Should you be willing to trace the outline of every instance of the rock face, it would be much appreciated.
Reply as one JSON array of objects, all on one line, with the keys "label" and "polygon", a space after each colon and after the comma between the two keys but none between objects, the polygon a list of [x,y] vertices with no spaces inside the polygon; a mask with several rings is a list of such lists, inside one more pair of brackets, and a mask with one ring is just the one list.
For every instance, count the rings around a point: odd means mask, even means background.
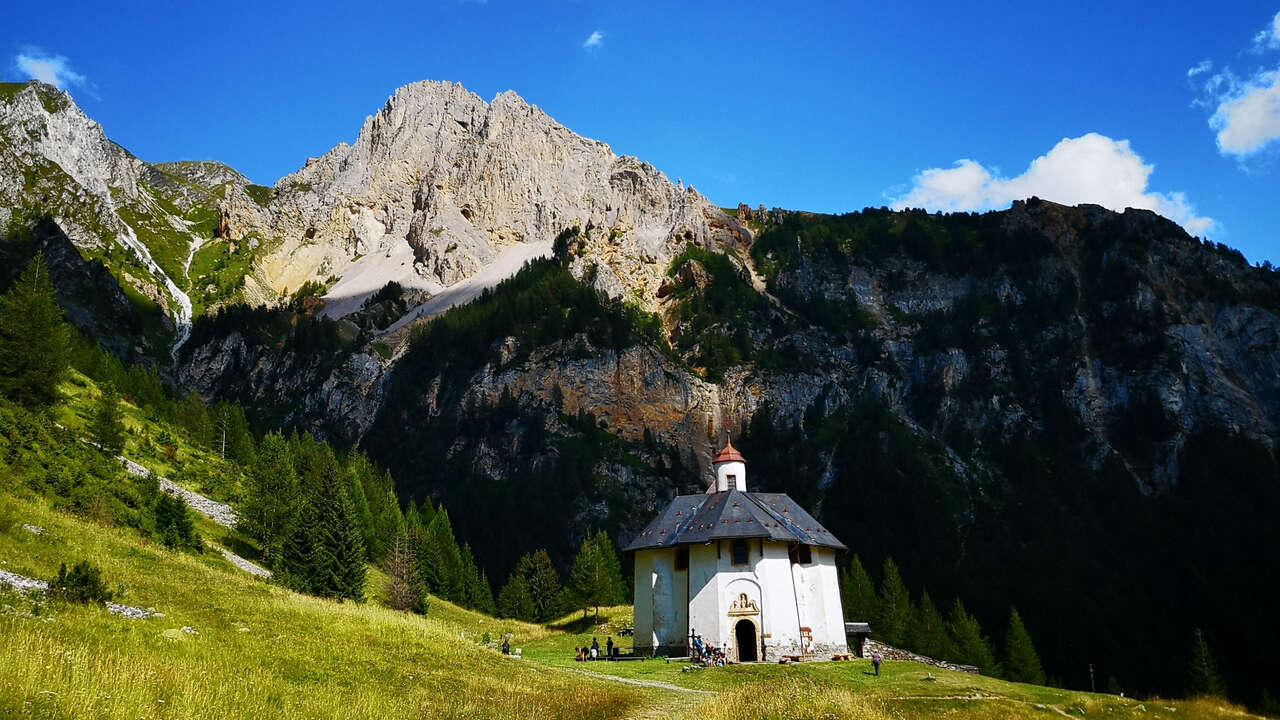
[{"label": "rock face", "polygon": [[715,244],[740,240],[748,233],[693,189],[673,185],[655,167],[634,158],[617,156],[603,143],[578,136],[512,92],[500,93],[489,104],[456,84],[422,81],[398,89],[379,112],[366,120],[354,144],[342,144],[277,182],[266,209],[234,196],[222,205],[230,238],[256,233],[282,242],[264,262],[268,282],[276,291],[298,288],[305,281],[339,278],[329,291],[330,315],[354,311],[361,300],[390,280],[436,292],[478,273],[513,243],[546,243],[567,227],[600,228],[612,252],[599,259],[631,276],[633,285],[657,284],[669,258],[688,242]]}]

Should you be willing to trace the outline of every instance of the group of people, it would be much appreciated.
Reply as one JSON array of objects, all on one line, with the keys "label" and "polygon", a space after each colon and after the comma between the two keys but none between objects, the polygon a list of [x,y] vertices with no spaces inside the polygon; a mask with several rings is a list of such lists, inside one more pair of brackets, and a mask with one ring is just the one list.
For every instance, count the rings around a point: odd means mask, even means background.
[{"label": "group of people", "polygon": [[603,656],[597,638],[593,636],[590,646],[579,647],[575,647],[576,661],[588,661],[593,660],[618,658],[619,646],[614,643],[611,636],[608,636],[606,642]]},{"label": "group of people", "polygon": [[713,645],[706,645],[700,635],[694,633],[691,638],[691,661],[695,664],[700,664],[707,667],[722,667],[727,663],[728,651],[727,643],[723,648],[718,648]]}]

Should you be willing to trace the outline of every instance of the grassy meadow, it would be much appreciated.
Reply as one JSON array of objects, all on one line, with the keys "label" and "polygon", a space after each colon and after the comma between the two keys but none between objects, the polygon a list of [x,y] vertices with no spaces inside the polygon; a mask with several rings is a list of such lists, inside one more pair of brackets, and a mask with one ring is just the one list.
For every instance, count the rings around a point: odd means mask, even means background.
[{"label": "grassy meadow", "polygon": [[[633,623],[631,606],[601,608],[599,619],[576,612],[545,626],[488,617],[433,597],[426,617],[394,611],[383,606],[383,573],[370,567],[364,603],[328,601],[298,594],[238,571],[212,548],[201,554],[169,550],[129,527],[112,527],[110,517],[91,520],[57,509],[49,498],[0,482],[0,522],[0,569],[46,580],[81,559],[96,563],[119,602],[158,610],[164,617],[128,620],[97,607],[66,605],[0,588],[0,718],[208,719],[341,718],[663,718],[731,720],[790,718],[1143,718],[1177,720],[1248,717],[1241,709],[1208,699],[1188,701],[1138,700],[1011,683],[908,663],[886,663],[876,678],[865,661],[688,669],[679,661],[574,662],[574,648],[611,637],[629,651],[631,641],[619,632]],[[125,404],[125,421],[131,431],[125,454],[202,492],[220,494],[190,481],[192,468],[220,466],[219,458],[173,434],[178,446],[172,459],[154,441],[163,429],[136,407]],[[74,373],[63,389],[67,400],[54,419],[74,431],[83,428],[99,389],[86,377]],[[234,533],[197,515],[197,529],[205,539],[252,558],[258,550]],[[496,646],[508,634],[523,658],[503,657]],[[235,500],[233,483],[218,499]],[[23,528],[23,523],[45,528],[41,535]]]}]

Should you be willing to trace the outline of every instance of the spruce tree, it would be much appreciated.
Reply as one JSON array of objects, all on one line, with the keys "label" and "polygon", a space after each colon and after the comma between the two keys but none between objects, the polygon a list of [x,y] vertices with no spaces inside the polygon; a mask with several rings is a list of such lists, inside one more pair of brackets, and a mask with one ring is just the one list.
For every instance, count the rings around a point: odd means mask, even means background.
[{"label": "spruce tree", "polygon": [[954,658],[956,654],[947,631],[946,623],[931,599],[929,592],[923,591],[914,611],[914,619],[909,647],[913,650],[934,659],[947,660]]},{"label": "spruce tree", "polygon": [[53,406],[60,400],[58,385],[66,374],[70,359],[71,347],[70,327],[65,322],[42,254],[37,254],[28,264],[14,285],[0,297],[0,395],[29,408]]},{"label": "spruce tree", "polygon": [[111,455],[118,455],[124,451],[126,432],[123,420],[124,415],[119,394],[111,383],[105,383],[94,405],[94,410],[87,429],[93,441],[98,444],[102,451]]},{"label": "spruce tree", "polygon": [[420,545],[419,562],[425,585],[431,594],[459,603],[463,600],[464,581],[460,551],[455,540],[447,511],[442,507],[435,514]]},{"label": "spruce tree", "polygon": [[876,624],[871,628],[884,642],[896,646],[903,646],[908,639],[912,618],[912,608],[910,595],[892,558],[885,558],[880,594],[880,613]]},{"label": "spruce tree", "polygon": [[598,620],[600,605],[611,605],[623,602],[624,588],[619,562],[611,540],[604,531],[599,531],[594,535],[588,536],[583,542],[571,570],[569,584],[576,603],[584,609],[584,616],[587,607],[594,606]]},{"label": "spruce tree", "polygon": [[497,609],[499,616],[506,618],[513,618],[532,622],[537,620],[537,614],[529,590],[528,584],[518,569],[513,571],[508,581],[501,590],[497,599]]},{"label": "spruce tree", "polygon": [[951,612],[948,627],[956,653],[955,662],[977,666],[982,674],[997,677],[1002,675],[989,641],[983,634],[980,624],[972,615],[968,614],[960,600],[956,598]]},{"label": "spruce tree", "polygon": [[388,603],[392,608],[406,611],[417,607],[421,598],[421,583],[418,576],[417,565],[409,538],[403,533],[393,541],[384,561],[384,567],[387,576],[385,587]]},{"label": "spruce tree", "polygon": [[533,609],[532,616],[521,618],[537,622],[546,622],[555,618],[559,614],[562,593],[558,575],[546,551],[539,549],[520,558],[513,573],[523,579]]},{"label": "spruce tree", "polygon": [[463,582],[464,587],[463,592],[464,606],[481,612],[492,613],[493,600],[491,592],[486,580],[476,565],[472,551],[469,544],[463,546],[460,553]]},{"label": "spruce tree", "polygon": [[861,563],[859,556],[855,553],[848,568],[842,571],[840,581],[841,600],[845,621],[875,623],[879,615],[879,604],[873,582]]},{"label": "spruce tree", "polygon": [[276,565],[276,575],[283,585],[299,592],[311,594],[317,592],[314,577],[317,573],[317,565],[326,564],[322,558],[318,563],[316,556],[328,552],[316,542],[319,532],[317,515],[309,510],[310,503],[303,499],[304,511],[300,513],[298,521],[291,526],[281,548],[279,559]]},{"label": "spruce tree", "polygon": [[362,540],[363,546],[367,548],[375,547],[377,543],[373,517],[363,483],[356,473],[349,470],[346,474],[348,497],[353,509],[353,515]]},{"label": "spruce tree", "polygon": [[244,475],[244,499],[241,506],[238,528],[251,538],[257,541],[262,549],[264,561],[271,567],[277,567],[284,544],[297,521],[301,501],[299,481],[289,444],[280,434],[271,433],[264,436],[253,463],[249,465]]},{"label": "spruce tree", "polygon": [[1015,607],[1011,612],[1005,638],[1004,671],[1004,678],[1008,680],[1041,685],[1045,684],[1045,674],[1029,633]]},{"label": "spruce tree", "polygon": [[1226,697],[1226,686],[1219,672],[1217,664],[1200,628],[1194,628],[1193,635],[1192,653],[1188,691],[1193,696],[1205,696]]}]

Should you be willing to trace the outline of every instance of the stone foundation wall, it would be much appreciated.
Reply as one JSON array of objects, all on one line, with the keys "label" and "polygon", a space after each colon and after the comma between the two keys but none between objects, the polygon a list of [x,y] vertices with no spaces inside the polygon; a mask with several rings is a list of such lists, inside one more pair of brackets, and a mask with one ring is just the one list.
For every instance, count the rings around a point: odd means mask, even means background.
[{"label": "stone foundation wall", "polygon": [[916,662],[945,669],[975,674],[980,674],[980,670],[977,666],[959,664],[931,658],[885,644],[871,639],[866,639],[863,646],[863,658],[869,658],[875,652],[879,652],[884,660]]}]

